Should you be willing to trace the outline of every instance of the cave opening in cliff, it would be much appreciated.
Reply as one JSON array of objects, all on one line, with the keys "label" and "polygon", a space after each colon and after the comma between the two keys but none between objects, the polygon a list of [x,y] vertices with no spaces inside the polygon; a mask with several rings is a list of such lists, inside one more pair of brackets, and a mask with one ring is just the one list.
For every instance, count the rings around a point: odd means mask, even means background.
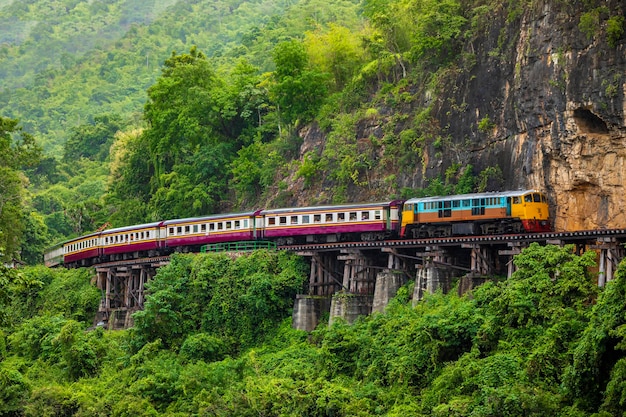
[{"label": "cave opening in cliff", "polygon": [[603,134],[607,134],[609,131],[607,126],[605,122],[588,109],[580,108],[574,109],[574,119],[578,127],[582,133]]}]

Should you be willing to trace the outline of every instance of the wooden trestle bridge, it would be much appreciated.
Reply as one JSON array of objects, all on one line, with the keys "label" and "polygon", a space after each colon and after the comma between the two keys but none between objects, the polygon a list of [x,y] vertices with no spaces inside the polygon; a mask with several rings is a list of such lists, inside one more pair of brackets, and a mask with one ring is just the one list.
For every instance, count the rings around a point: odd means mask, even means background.
[{"label": "wooden trestle bridge", "polygon": [[[408,280],[415,280],[413,303],[420,301],[424,294],[440,289],[446,292],[451,288],[453,280],[460,279],[459,291],[464,292],[494,276],[511,276],[515,269],[512,258],[533,242],[545,245],[574,245],[577,254],[590,250],[597,252],[598,270],[598,285],[603,286],[612,279],[617,266],[625,256],[626,228],[569,232],[558,232],[512,235],[473,236],[360,242],[345,242],[283,246],[276,249],[294,252],[309,259],[311,268],[308,285],[303,294],[297,296],[294,304],[293,327],[309,331],[315,328],[321,315],[329,311],[331,322],[338,318],[351,322],[360,315],[366,315],[376,311],[382,311],[399,288]],[[102,299],[96,323],[111,328],[123,328],[132,326],[132,313],[143,308],[145,283],[155,275],[158,268],[170,262],[167,256],[127,260],[96,265],[95,283],[102,292]]]}]

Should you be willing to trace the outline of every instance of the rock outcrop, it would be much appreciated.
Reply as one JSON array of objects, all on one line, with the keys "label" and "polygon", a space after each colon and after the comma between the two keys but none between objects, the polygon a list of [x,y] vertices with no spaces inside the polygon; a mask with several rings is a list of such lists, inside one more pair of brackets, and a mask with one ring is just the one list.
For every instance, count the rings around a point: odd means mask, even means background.
[{"label": "rock outcrop", "polygon": [[[427,178],[441,177],[453,163],[472,164],[477,172],[488,167],[498,167],[502,173],[500,189],[536,188],[549,193],[555,230],[573,230],[626,227],[626,162],[626,35],[610,46],[606,36],[606,15],[592,38],[580,30],[578,24],[585,10],[582,2],[556,2],[546,0],[533,2],[533,7],[515,18],[505,9],[491,11],[484,30],[466,43],[458,65],[444,75],[438,91],[434,92],[417,85],[409,86],[416,98],[405,110],[411,118],[420,110],[429,107],[433,125],[441,127],[438,134],[450,141],[445,149],[430,144],[423,149],[420,167],[395,173],[396,189],[423,187]],[[378,121],[359,123],[356,141],[366,141],[372,137],[383,138],[386,130],[381,126],[394,121],[390,109],[380,109]],[[320,154],[324,146],[324,133],[313,125],[300,131],[303,138],[302,155],[316,148]],[[324,196],[324,187],[304,187],[302,179],[291,182],[290,190],[295,202],[311,201],[311,196]],[[368,187],[353,187],[350,201],[386,195],[388,189],[373,187],[371,178]],[[624,4],[618,0],[605,2],[613,15],[625,15]],[[382,184],[386,169],[375,167],[378,184]],[[403,126],[394,126],[396,134]]]}]

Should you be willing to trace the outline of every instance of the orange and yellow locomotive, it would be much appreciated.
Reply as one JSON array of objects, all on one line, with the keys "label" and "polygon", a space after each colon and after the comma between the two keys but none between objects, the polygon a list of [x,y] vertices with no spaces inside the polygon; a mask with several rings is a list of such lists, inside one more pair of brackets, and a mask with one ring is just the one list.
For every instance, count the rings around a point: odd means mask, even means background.
[{"label": "orange and yellow locomotive", "polygon": [[404,202],[401,218],[401,237],[411,238],[452,236],[457,235],[480,235],[531,232],[544,232],[551,231],[548,204],[545,195],[535,190],[495,192],[419,198],[410,199]]}]

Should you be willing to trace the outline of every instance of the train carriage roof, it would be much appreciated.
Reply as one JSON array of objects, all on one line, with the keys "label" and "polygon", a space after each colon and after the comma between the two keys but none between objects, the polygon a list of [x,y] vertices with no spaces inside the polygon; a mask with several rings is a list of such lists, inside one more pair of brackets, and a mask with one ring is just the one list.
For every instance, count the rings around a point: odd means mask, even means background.
[{"label": "train carriage roof", "polygon": [[372,203],[354,203],[342,205],[323,205],[319,206],[297,207],[273,209],[265,210],[261,211],[261,214],[267,215],[302,212],[319,212],[347,210],[357,210],[370,208],[383,207],[401,203],[400,199],[391,201]]},{"label": "train carriage roof", "polygon": [[443,201],[460,200],[482,198],[507,197],[522,196],[531,193],[537,193],[544,194],[537,190],[528,189],[528,190],[507,191],[499,192],[495,192],[475,193],[455,195],[445,196],[439,196],[415,198],[409,199],[405,201],[405,204],[413,204],[425,202]]},{"label": "train carriage roof", "polygon": [[225,220],[233,218],[250,217],[258,213],[260,211],[252,211],[250,212],[234,213],[218,214],[206,216],[188,218],[168,220],[164,221],[163,225],[167,226],[168,225],[183,223],[192,223],[205,221],[220,220],[224,219]]},{"label": "train carriage roof", "polygon": [[109,229],[102,231],[97,234],[108,234],[124,232],[131,231],[153,228],[160,226],[164,222],[153,222],[144,224],[127,226]]},{"label": "train carriage roof", "polygon": [[62,242],[61,245],[72,244],[70,243],[81,241],[95,237],[99,236],[101,232],[94,232],[89,234],[72,238]]}]

